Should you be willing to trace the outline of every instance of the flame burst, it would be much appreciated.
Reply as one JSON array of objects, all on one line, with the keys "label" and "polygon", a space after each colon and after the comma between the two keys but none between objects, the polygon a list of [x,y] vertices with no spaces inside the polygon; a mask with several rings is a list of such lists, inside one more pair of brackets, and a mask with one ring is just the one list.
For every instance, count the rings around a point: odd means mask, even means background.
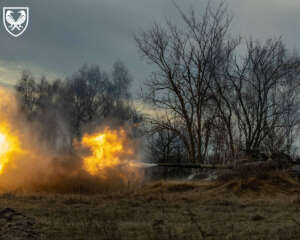
[{"label": "flame burst", "polygon": [[18,153],[22,152],[20,146],[20,142],[18,137],[11,133],[11,131],[8,125],[4,123],[3,122],[0,126],[0,175],[2,174],[6,166],[13,163],[14,155],[15,157]]},{"label": "flame burst", "polygon": [[82,146],[89,149],[91,153],[90,155],[83,158],[83,167],[86,171],[92,175],[97,175],[104,178],[104,170],[115,167],[127,165],[132,158],[134,153],[133,149],[130,145],[125,132],[124,129],[116,130],[112,130],[106,127],[102,132],[90,135],[84,135],[81,142]]},{"label": "flame burst", "polygon": [[21,154],[26,160],[27,153],[21,146],[21,142],[19,136],[16,131],[12,130],[13,129],[12,125],[8,122],[2,120],[1,122],[0,120],[0,174],[1,176],[8,167],[12,168],[16,168],[16,161],[15,163],[16,158],[20,156]]},{"label": "flame burst", "polygon": [[135,160],[138,158],[136,146],[136,142],[129,137],[124,129],[113,130],[109,127],[91,134],[85,134],[80,142],[75,142],[72,154],[57,152],[53,147],[38,131],[39,127],[36,123],[29,124],[24,116],[19,110],[18,102],[12,91],[0,88],[0,193],[20,189],[23,191],[52,191],[69,192],[78,191],[97,192],[107,188],[108,185],[111,189],[122,187],[124,183],[132,183],[137,182],[142,178],[142,174],[138,171]]},{"label": "flame burst", "polygon": [[7,92],[0,88],[1,103],[0,104],[0,112],[1,116],[0,121],[0,175],[3,174],[5,168],[9,165],[13,165],[13,161],[14,157],[17,153],[21,152],[20,141],[18,137],[13,133],[12,128],[13,130],[12,123],[11,125],[9,119],[16,108],[16,103],[15,98],[11,95],[9,91]]}]

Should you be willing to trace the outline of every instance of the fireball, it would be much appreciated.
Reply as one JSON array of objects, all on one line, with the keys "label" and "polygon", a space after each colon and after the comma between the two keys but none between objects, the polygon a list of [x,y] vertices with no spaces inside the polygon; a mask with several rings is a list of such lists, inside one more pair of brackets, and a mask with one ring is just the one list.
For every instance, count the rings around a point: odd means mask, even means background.
[{"label": "fireball", "polygon": [[68,155],[69,151],[63,152],[58,152],[47,140],[43,134],[38,130],[40,125],[35,122],[31,125],[26,117],[20,110],[19,102],[12,91],[0,88],[0,192],[21,189],[30,191],[36,189],[58,189],[68,187],[73,191],[78,185],[83,186],[87,186],[87,190],[91,189],[90,183],[97,185],[99,182],[99,190],[106,182],[110,186],[124,186],[122,184],[141,179],[134,160],[137,158],[136,149],[136,142],[129,137],[123,128],[115,129],[107,127],[100,131],[96,131],[90,134],[85,134],[79,142],[74,139],[72,153]]},{"label": "fireball", "polygon": [[83,157],[83,167],[89,174],[93,175],[97,175],[101,176],[105,169],[111,168],[119,166],[128,164],[134,153],[133,149],[130,145],[129,141],[127,138],[126,133],[124,129],[117,130],[113,130],[106,128],[101,132],[90,135],[84,135],[81,142],[82,146],[90,150],[90,155]]},{"label": "fireball", "polygon": [[13,161],[13,155],[18,152],[20,151],[20,145],[18,137],[14,136],[11,131],[8,125],[4,123],[3,122],[0,126],[0,174],[2,174],[6,165]]}]

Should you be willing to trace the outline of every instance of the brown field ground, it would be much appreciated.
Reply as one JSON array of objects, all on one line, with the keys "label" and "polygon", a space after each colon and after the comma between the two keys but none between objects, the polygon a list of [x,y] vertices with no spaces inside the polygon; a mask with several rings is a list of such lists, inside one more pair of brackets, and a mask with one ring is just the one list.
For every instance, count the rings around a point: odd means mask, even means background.
[{"label": "brown field ground", "polygon": [[18,194],[8,193],[0,195],[0,239],[8,240],[13,239],[86,240],[132,240],[136,239],[147,240],[183,240],[204,239],[208,240],[217,239],[300,239],[300,185],[295,181],[284,174],[275,174],[272,178],[263,178],[232,179],[221,182],[211,183],[201,181],[187,182],[172,180],[147,183],[133,189],[126,188],[121,191],[112,193],[87,195],[77,194]]}]

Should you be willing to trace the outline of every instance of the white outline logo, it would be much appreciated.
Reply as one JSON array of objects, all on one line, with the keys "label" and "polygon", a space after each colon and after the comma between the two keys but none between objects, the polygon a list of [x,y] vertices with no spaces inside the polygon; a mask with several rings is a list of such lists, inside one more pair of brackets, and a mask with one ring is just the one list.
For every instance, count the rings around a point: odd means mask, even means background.
[{"label": "white outline logo", "polygon": [[[23,34],[27,28],[29,21],[29,8],[27,7],[3,7],[3,23],[7,32],[13,36],[13,37],[17,37]],[[14,15],[15,17],[18,13],[18,17],[15,18]]]}]

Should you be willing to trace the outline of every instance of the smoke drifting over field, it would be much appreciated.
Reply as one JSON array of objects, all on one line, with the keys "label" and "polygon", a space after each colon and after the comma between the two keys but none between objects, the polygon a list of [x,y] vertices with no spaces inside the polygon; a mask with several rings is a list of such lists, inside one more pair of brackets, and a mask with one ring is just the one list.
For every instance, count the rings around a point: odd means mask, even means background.
[{"label": "smoke drifting over field", "polygon": [[[130,128],[122,127],[100,126],[94,127],[85,133],[83,137],[68,143],[68,129],[63,121],[59,125],[59,134],[56,134],[55,144],[50,144],[45,133],[41,134],[43,126],[36,122],[28,120],[20,110],[17,98],[15,96],[13,91],[2,88],[0,94],[0,192],[9,191],[40,191],[63,192],[96,192],[124,186],[126,184],[139,181],[142,177],[137,168],[132,166],[139,160],[137,149],[138,142],[129,137],[130,133]],[[71,145],[72,147],[67,148],[63,145]],[[49,123],[53,120],[49,118]],[[57,118],[52,121],[58,121]]]}]

